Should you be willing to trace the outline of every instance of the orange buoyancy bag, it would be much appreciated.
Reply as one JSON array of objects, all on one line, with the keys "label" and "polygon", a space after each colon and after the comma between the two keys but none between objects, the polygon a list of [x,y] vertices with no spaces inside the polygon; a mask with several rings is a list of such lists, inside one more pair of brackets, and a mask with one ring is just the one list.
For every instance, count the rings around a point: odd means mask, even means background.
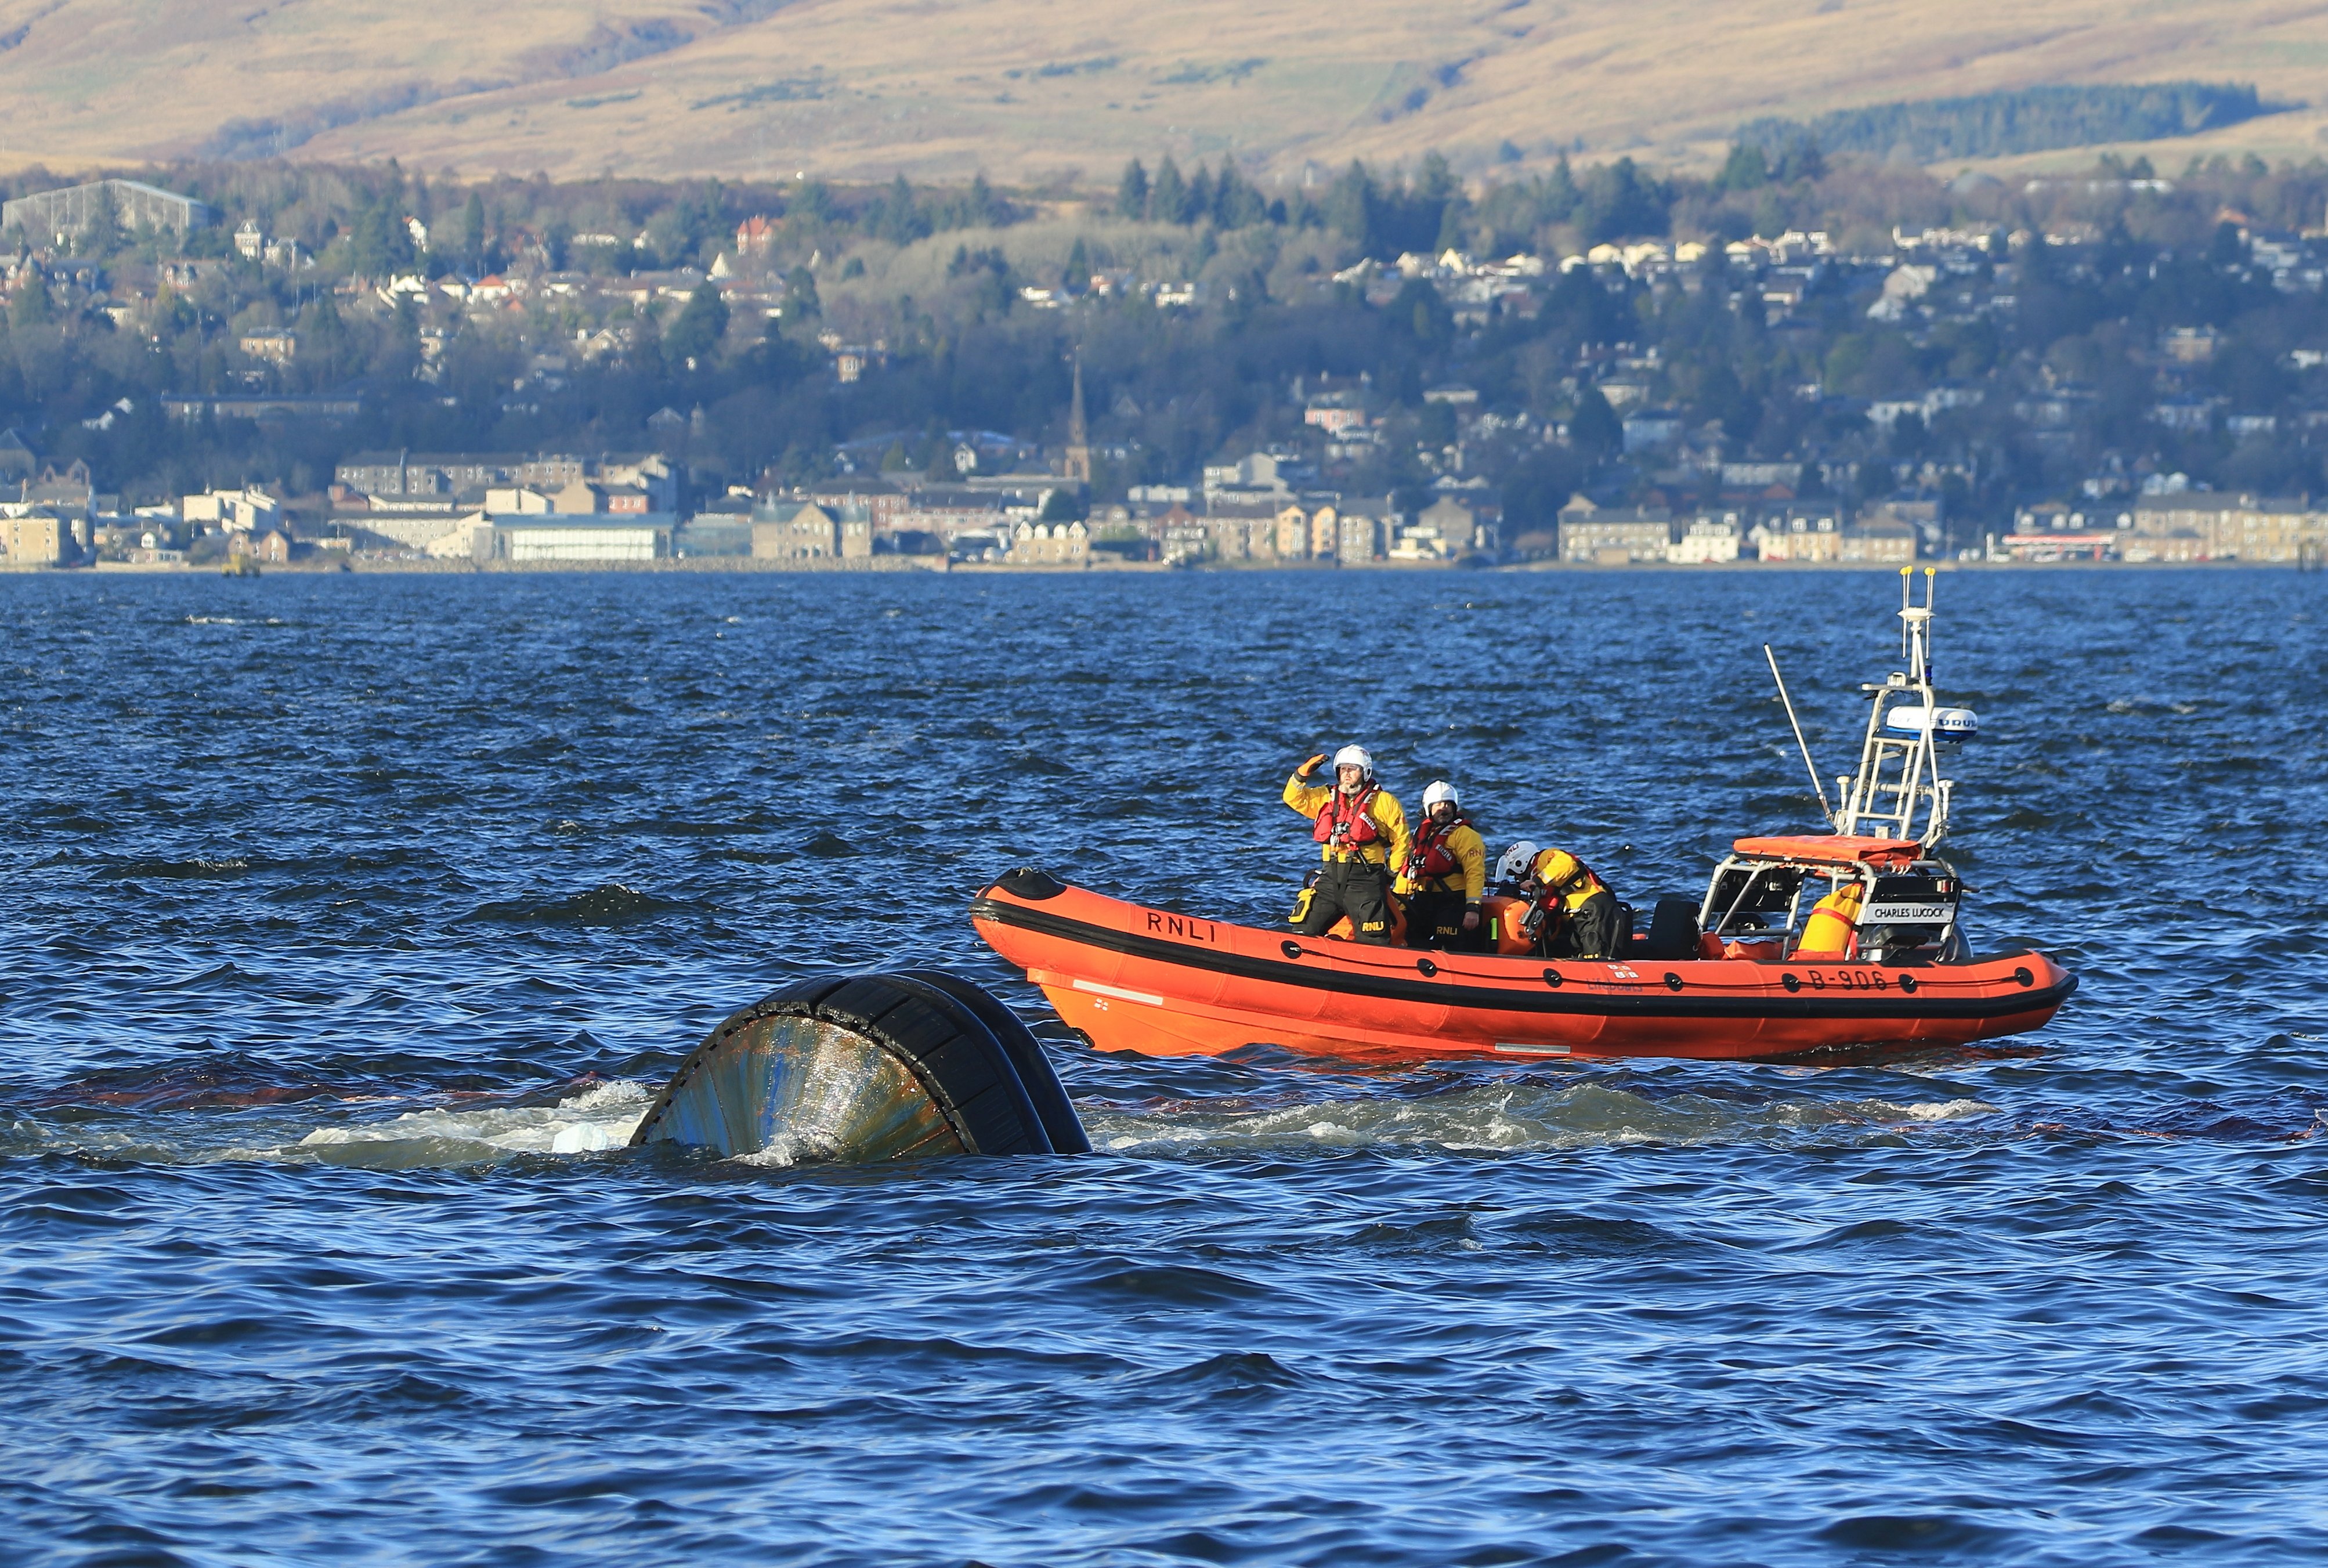
[{"label": "orange buoyancy bag", "polygon": [[1379,791],[1371,784],[1355,797],[1336,787],[1317,817],[1312,837],[1317,842],[1333,849],[1351,849],[1377,841],[1382,835],[1369,811]]},{"label": "orange buoyancy bag", "polygon": [[1446,877],[1460,869],[1460,862],[1448,846],[1447,840],[1457,826],[1468,825],[1466,819],[1459,815],[1442,826],[1434,819],[1426,817],[1414,834],[1403,874],[1412,881],[1420,882]]},{"label": "orange buoyancy bag", "polygon": [[1864,891],[1859,882],[1847,882],[1818,901],[1807,922],[1794,957],[1848,957]]},{"label": "orange buoyancy bag", "polygon": [[1532,906],[1528,900],[1499,895],[1486,897],[1481,903],[1481,915],[1497,953],[1506,954],[1524,954],[1533,950],[1534,936],[1526,928],[1525,922]]}]

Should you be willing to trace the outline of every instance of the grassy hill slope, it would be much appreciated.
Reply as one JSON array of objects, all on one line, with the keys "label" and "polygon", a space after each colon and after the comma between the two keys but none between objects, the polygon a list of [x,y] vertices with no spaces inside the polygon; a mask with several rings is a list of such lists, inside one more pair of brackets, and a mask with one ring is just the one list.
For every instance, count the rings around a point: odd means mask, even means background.
[{"label": "grassy hill slope", "polygon": [[2057,0],[2045,7],[1979,0],[1943,7],[1901,0],[1540,0],[1428,6],[1408,0],[1346,0],[1333,7],[1265,0],[1185,0],[1170,7],[1118,0],[707,0],[681,10],[629,0],[539,0],[447,14],[359,0],[0,0],[0,156],[61,167],[194,154],[401,160],[426,170],[681,174],[964,177],[978,168],[1007,180],[1110,179],[1126,156],[1234,155],[1282,178],[1357,157],[1397,161],[1436,147],[1470,168],[1516,155],[1538,164],[1565,146],[1668,162],[1701,160],[1749,119],[2045,84],[2194,79],[2255,81],[2269,99],[2317,105],[2149,148],[2154,158],[2252,147],[2278,157],[2328,149],[2328,10],[2285,0]]}]

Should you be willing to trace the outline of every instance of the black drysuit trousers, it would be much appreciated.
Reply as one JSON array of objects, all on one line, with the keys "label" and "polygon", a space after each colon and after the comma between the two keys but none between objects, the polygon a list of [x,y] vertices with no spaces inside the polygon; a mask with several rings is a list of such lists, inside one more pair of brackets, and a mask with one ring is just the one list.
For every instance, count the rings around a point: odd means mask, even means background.
[{"label": "black drysuit trousers", "polygon": [[1295,927],[1297,934],[1309,937],[1321,934],[1346,915],[1350,919],[1356,941],[1384,945],[1391,941],[1386,896],[1389,874],[1385,867],[1365,859],[1328,860],[1322,867],[1306,914]]}]

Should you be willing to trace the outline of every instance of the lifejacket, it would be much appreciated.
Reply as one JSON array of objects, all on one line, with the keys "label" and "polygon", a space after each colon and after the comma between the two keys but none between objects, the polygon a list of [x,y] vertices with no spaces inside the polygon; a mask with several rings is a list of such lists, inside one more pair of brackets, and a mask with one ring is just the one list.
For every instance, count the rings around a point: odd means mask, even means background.
[{"label": "lifejacket", "polygon": [[1380,831],[1369,810],[1380,791],[1371,781],[1358,794],[1352,796],[1337,788],[1330,791],[1328,799],[1316,818],[1312,839],[1331,850],[1353,850],[1380,840]]},{"label": "lifejacket", "polygon": [[1416,885],[1447,877],[1460,869],[1461,863],[1448,846],[1447,840],[1457,826],[1469,826],[1468,820],[1459,813],[1442,827],[1436,819],[1426,815],[1411,840],[1410,853],[1402,875]]}]

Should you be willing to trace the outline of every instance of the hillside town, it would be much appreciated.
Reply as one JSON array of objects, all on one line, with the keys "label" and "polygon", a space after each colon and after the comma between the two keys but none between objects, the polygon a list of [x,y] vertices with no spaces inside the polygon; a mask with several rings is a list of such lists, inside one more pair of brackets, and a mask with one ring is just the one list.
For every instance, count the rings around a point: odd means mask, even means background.
[{"label": "hillside town", "polygon": [[[661,562],[765,567],[1861,565],[1912,561],[2316,564],[2328,551],[2328,234],[2272,224],[2136,166],[2060,191],[1958,182],[1955,207],[2056,212],[2058,228],[1981,223],[1599,239],[1584,218],[1518,227],[1575,249],[1392,250],[1399,220],[1367,217],[1358,237],[1265,204],[1225,166],[1197,214],[1179,197],[1162,230],[1198,232],[1195,249],[1130,243],[1156,229],[1151,183],[1055,264],[961,243],[943,268],[943,296],[889,297],[862,280],[943,247],[937,202],[900,185],[847,219],[826,197],[775,199],[726,223],[709,198],[630,230],[493,222],[474,192],[455,219],[387,191],[340,223],[277,229],[150,183],[115,179],[16,195],[0,211],[14,253],[0,268],[19,390],[0,448],[0,546],[10,567],[459,567]],[[1420,229],[1473,244],[1507,237],[1503,193],[1441,184],[1383,187],[1367,212],[1433,201]],[[1009,235],[1020,214],[986,192],[963,199],[963,233]],[[89,361],[36,399],[32,350]],[[1238,354],[1229,408],[1208,389],[1220,371],[1166,360]],[[2248,170],[2248,197],[2312,201],[2310,192]],[[2194,237],[2182,248],[2132,238],[2135,218]],[[1673,192],[1626,221],[1676,227]],[[962,380],[972,349],[1007,393]],[[947,413],[1003,415],[999,429],[950,423]]]}]

